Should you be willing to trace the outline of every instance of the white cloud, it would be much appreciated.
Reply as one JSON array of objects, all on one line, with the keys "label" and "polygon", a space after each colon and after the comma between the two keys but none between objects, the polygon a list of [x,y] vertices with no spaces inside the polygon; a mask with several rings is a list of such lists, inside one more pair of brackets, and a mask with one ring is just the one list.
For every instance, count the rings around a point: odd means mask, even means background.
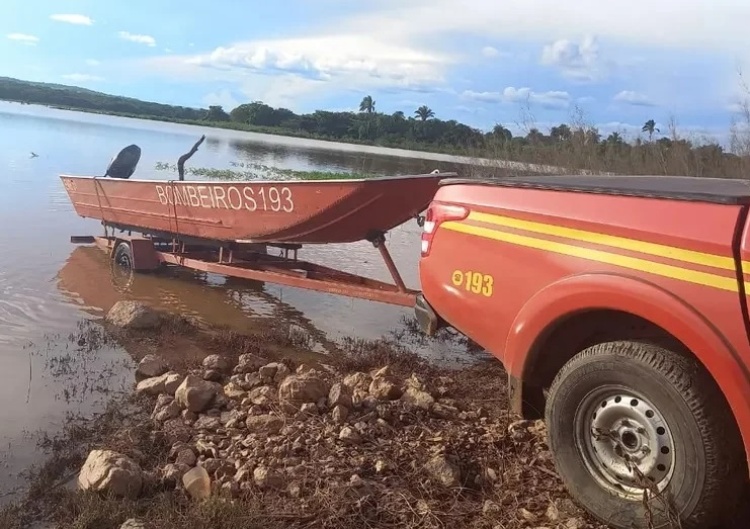
[{"label": "white cloud", "polygon": [[92,66],[93,67],[98,66],[101,64],[99,60],[93,59],[88,59],[85,61],[88,66]]},{"label": "white cloud", "polygon": [[239,103],[229,90],[224,89],[217,92],[213,92],[205,95],[203,99],[203,104],[206,106],[211,106],[218,105],[223,107],[227,111],[229,111],[239,105]]},{"label": "white cloud", "polygon": [[74,73],[62,75],[63,78],[75,82],[92,82],[103,81],[104,79],[99,76],[81,73]]},{"label": "white cloud", "polygon": [[153,36],[138,34],[133,34],[129,32],[125,31],[119,31],[118,34],[119,38],[132,42],[146,45],[150,47],[156,47],[156,41]]},{"label": "white cloud", "polygon": [[371,0],[368,11],[354,18],[349,25],[356,30],[381,35],[384,39],[467,33],[490,38],[494,37],[532,42],[562,39],[575,35],[598,34],[613,40],[640,46],[663,46],[735,53],[747,49],[746,22],[750,17],[750,4],[745,0],[723,0],[720,10],[712,2],[685,2],[681,0],[661,0],[657,10],[651,0],[632,0],[603,3],[599,0],[578,0],[572,3],[555,0],[506,0],[499,10],[497,0],[416,0],[397,4],[391,0]]},{"label": "white cloud", "polygon": [[529,88],[525,88],[506,87],[502,92],[479,92],[467,90],[462,93],[461,97],[468,100],[490,103],[522,103],[526,102],[538,105],[544,108],[555,109],[559,109],[568,107],[570,103],[571,97],[569,93],[564,91],[557,91],[535,92]]},{"label": "white cloud", "polygon": [[50,19],[61,22],[77,25],[82,25],[91,26],[94,22],[89,16],[78,14],[54,14],[50,16]]},{"label": "white cloud", "polygon": [[494,58],[499,56],[500,54],[499,50],[491,46],[486,46],[482,48],[481,52],[484,57],[490,58]]},{"label": "white cloud", "polygon": [[340,34],[318,37],[241,42],[225,47],[219,47],[209,53],[194,56],[187,59],[188,64],[213,68],[258,71],[274,71],[295,73],[304,76],[325,79],[350,76],[389,80],[401,85],[408,85],[438,82],[442,81],[441,68],[450,61],[447,57],[380,40],[372,36]]},{"label": "white cloud", "polygon": [[33,35],[26,34],[20,33],[10,33],[5,36],[10,40],[16,41],[28,45],[35,45],[39,42],[39,38]]},{"label": "white cloud", "polygon": [[572,79],[591,81],[599,77],[599,50],[596,38],[589,35],[578,44],[567,39],[559,39],[543,47],[541,59],[542,64],[559,68],[564,75]]},{"label": "white cloud", "polygon": [[634,91],[624,90],[613,96],[613,101],[627,104],[635,106],[657,106],[645,95]]}]

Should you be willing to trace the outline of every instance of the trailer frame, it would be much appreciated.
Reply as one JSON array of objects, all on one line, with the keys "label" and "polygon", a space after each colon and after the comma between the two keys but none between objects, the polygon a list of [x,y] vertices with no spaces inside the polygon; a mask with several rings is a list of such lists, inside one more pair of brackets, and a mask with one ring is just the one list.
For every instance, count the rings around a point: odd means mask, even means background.
[{"label": "trailer frame", "polygon": [[[226,241],[181,237],[172,234],[146,230],[139,228],[102,222],[104,234],[100,236],[70,236],[71,244],[94,244],[120,264],[137,272],[154,272],[165,266],[178,266],[200,271],[232,277],[265,282],[354,298],[413,308],[419,291],[407,288],[385,244],[385,233],[372,233],[367,239],[379,252],[394,282],[389,283],[299,259],[297,253],[302,244],[272,243],[255,243],[251,241]],[[268,247],[278,248],[282,252],[277,256],[268,254]]]}]

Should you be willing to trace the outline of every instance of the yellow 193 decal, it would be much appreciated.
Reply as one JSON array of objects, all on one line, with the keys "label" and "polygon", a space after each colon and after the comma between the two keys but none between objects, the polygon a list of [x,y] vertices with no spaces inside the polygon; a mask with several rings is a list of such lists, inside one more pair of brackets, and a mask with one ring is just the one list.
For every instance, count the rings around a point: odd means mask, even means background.
[{"label": "yellow 193 decal", "polygon": [[492,275],[486,274],[479,272],[455,270],[452,274],[452,283],[457,287],[463,286],[467,292],[471,292],[475,294],[480,294],[486,297],[492,296],[493,292],[494,279]]}]

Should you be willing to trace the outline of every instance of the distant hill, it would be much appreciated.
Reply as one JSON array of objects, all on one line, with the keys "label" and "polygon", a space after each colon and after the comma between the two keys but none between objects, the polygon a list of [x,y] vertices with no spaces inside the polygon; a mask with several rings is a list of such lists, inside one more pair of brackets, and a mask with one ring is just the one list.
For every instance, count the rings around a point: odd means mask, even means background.
[{"label": "distant hill", "polygon": [[157,117],[169,120],[201,120],[206,114],[208,110],[143,101],[138,99],[112,95],[83,88],[53,83],[32,82],[6,77],[0,77],[0,100],[4,100],[76,109],[97,112]]}]

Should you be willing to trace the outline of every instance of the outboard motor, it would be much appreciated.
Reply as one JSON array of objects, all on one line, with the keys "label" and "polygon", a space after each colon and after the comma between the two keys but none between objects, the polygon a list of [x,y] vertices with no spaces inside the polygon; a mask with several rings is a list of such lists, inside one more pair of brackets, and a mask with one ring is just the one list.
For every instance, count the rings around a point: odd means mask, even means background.
[{"label": "outboard motor", "polygon": [[104,176],[108,176],[114,178],[127,179],[131,177],[134,173],[141,156],[141,148],[134,144],[131,144],[123,149],[111,160]]}]

